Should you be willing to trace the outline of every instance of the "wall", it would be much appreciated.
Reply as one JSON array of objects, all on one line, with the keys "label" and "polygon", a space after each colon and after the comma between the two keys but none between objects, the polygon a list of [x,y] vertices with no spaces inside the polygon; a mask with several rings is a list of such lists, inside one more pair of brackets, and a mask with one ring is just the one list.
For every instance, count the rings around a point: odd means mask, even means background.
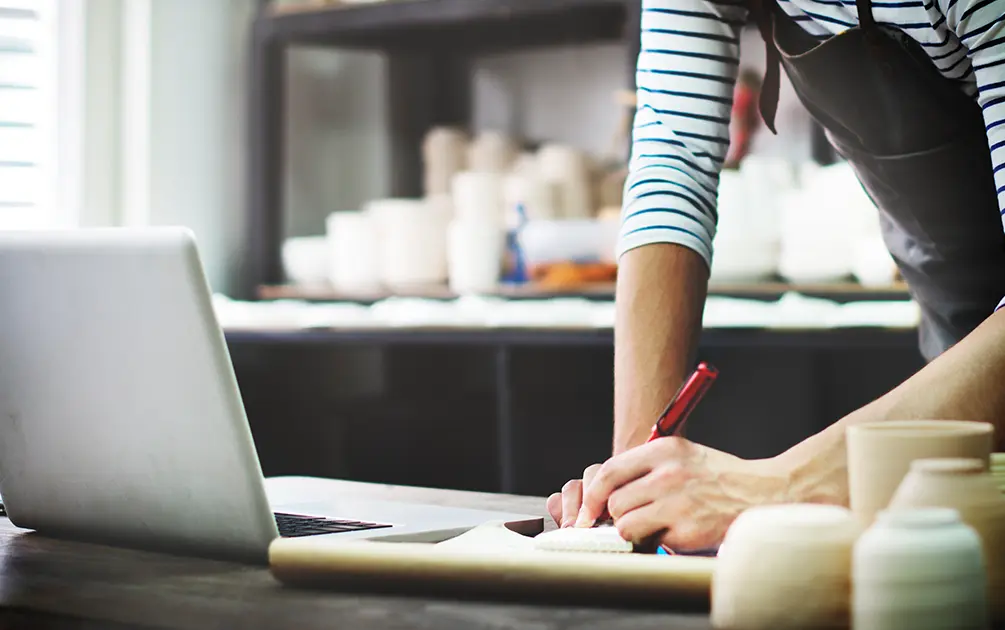
[{"label": "wall", "polygon": [[171,0],[126,0],[123,7],[122,84],[123,104],[121,222],[127,225],[185,224],[195,231],[212,286],[225,288],[232,279],[243,237],[242,160],[246,36],[255,5],[254,0]]},{"label": "wall", "polygon": [[[546,139],[567,142],[600,156],[609,154],[619,131],[620,108],[615,105],[613,94],[631,83],[625,48],[617,43],[530,51],[480,59],[475,68],[475,103],[474,126],[478,129],[497,129],[520,132],[533,139]],[[799,159],[809,159],[809,117],[798,101],[784,74],[777,117],[779,136],[761,132],[754,146],[753,152]],[[746,29],[741,38],[741,64],[764,71],[764,45],[756,29]]]}]

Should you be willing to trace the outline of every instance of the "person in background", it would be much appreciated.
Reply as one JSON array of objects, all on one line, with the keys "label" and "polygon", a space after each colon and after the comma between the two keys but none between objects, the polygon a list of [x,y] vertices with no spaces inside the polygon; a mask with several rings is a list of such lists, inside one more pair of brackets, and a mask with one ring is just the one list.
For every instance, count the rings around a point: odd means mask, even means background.
[{"label": "person in background", "polygon": [[735,90],[731,114],[730,139],[729,148],[723,165],[723,169],[739,169],[742,161],[750,152],[753,140],[760,125],[760,116],[757,108],[761,87],[761,80],[758,74],[750,69],[745,69],[740,72]]},{"label": "person in background", "polygon": [[[635,542],[655,539],[679,551],[716,547],[739,512],[758,504],[785,502],[848,503],[844,433],[850,424],[891,419],[938,418],[995,422],[1000,445],[1005,431],[1005,243],[1005,0],[776,0],[643,0],[641,47],[637,70],[638,109],[633,132],[633,148],[623,205],[616,301],[614,442],[612,459],[590,468],[547,500],[550,513],[562,526],[590,526],[607,508],[622,536]],[[832,144],[847,159],[879,209],[884,239],[921,310],[920,347],[929,364],[900,386],[776,457],[749,461],[676,437],[644,444],[653,421],[694,364],[712,253],[718,179],[728,147],[731,100],[738,67],[740,30],[750,15],[756,21],[767,49],[767,66],[760,102],[764,123],[773,131],[781,66],[809,112],[826,128]]]}]

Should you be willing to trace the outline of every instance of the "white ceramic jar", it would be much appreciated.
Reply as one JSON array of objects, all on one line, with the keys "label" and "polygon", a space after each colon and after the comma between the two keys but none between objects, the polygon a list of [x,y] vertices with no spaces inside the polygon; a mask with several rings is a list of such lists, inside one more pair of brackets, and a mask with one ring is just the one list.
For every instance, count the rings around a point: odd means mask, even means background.
[{"label": "white ceramic jar", "polygon": [[914,508],[881,511],[874,523],[857,541],[853,552],[852,627],[856,630],[986,630],[990,624],[985,561],[979,536],[974,530],[963,523],[958,512],[949,508]]},{"label": "white ceramic jar", "polygon": [[839,506],[792,504],[753,507],[743,512],[730,527],[719,550],[711,586],[711,621],[714,628],[725,630],[847,630],[850,618],[851,553],[859,530],[850,511]]},{"label": "white ceramic jar", "polygon": [[372,292],[380,289],[380,270],[379,241],[377,227],[373,218],[367,213],[352,211],[350,212],[333,212],[326,220],[326,233],[328,249],[328,279],[337,291],[352,292]]}]

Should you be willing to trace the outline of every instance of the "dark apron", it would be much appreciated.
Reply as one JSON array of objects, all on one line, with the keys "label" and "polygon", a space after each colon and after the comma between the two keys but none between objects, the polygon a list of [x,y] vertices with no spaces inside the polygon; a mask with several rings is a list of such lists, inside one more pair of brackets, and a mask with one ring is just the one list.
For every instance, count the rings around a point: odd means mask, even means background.
[{"label": "dark apron", "polygon": [[809,35],[770,0],[754,0],[751,9],[767,45],[767,68],[760,106],[767,126],[774,131],[774,115],[777,104],[780,61],[804,106],[825,129],[836,150],[847,159],[879,211],[884,240],[921,310],[920,343],[922,353],[929,361],[963,338],[992,313],[1005,293],[1005,242],[984,121],[977,101],[963,92],[959,84],[943,77],[919,45],[901,31],[874,22],[870,0],[856,0],[860,25],[822,42]]}]

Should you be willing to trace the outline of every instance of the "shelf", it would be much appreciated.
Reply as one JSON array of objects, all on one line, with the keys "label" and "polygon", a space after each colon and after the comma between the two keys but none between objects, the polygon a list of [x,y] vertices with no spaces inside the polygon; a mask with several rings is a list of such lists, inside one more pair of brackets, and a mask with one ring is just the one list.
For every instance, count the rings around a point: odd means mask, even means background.
[{"label": "shelf", "polygon": [[390,50],[434,46],[484,50],[524,48],[538,45],[620,39],[624,37],[628,5],[638,5],[639,0],[385,0],[364,4],[313,6],[273,7],[263,12],[256,25],[259,32],[284,43]]},{"label": "shelf", "polygon": [[[830,299],[840,302],[863,300],[905,300],[910,298],[906,285],[900,283],[881,288],[865,287],[856,283],[847,282],[828,284],[790,284],[781,282],[743,284],[710,284],[709,295],[737,297],[764,300],[775,300],[788,292],[797,292],[804,295]],[[417,288],[410,291],[389,292],[347,293],[336,292],[329,286],[266,285],[259,288],[258,297],[265,300],[290,299],[325,302],[340,301],[371,303],[392,297],[405,297],[446,300],[458,297],[442,285]],[[545,289],[531,285],[503,286],[493,295],[513,299],[545,299],[559,297],[577,297],[606,300],[613,299],[615,288],[613,282],[586,286],[577,290],[560,291]]]},{"label": "shelf", "polygon": [[[545,329],[423,328],[384,328],[380,329],[252,330],[228,330],[225,334],[229,343],[260,344],[355,345],[388,346],[392,345],[495,346],[576,347],[613,346],[613,331],[609,329]],[[917,348],[917,331],[912,329],[847,328],[843,329],[766,330],[762,329],[707,329],[702,333],[701,345],[710,348],[791,348],[796,349]]]}]

